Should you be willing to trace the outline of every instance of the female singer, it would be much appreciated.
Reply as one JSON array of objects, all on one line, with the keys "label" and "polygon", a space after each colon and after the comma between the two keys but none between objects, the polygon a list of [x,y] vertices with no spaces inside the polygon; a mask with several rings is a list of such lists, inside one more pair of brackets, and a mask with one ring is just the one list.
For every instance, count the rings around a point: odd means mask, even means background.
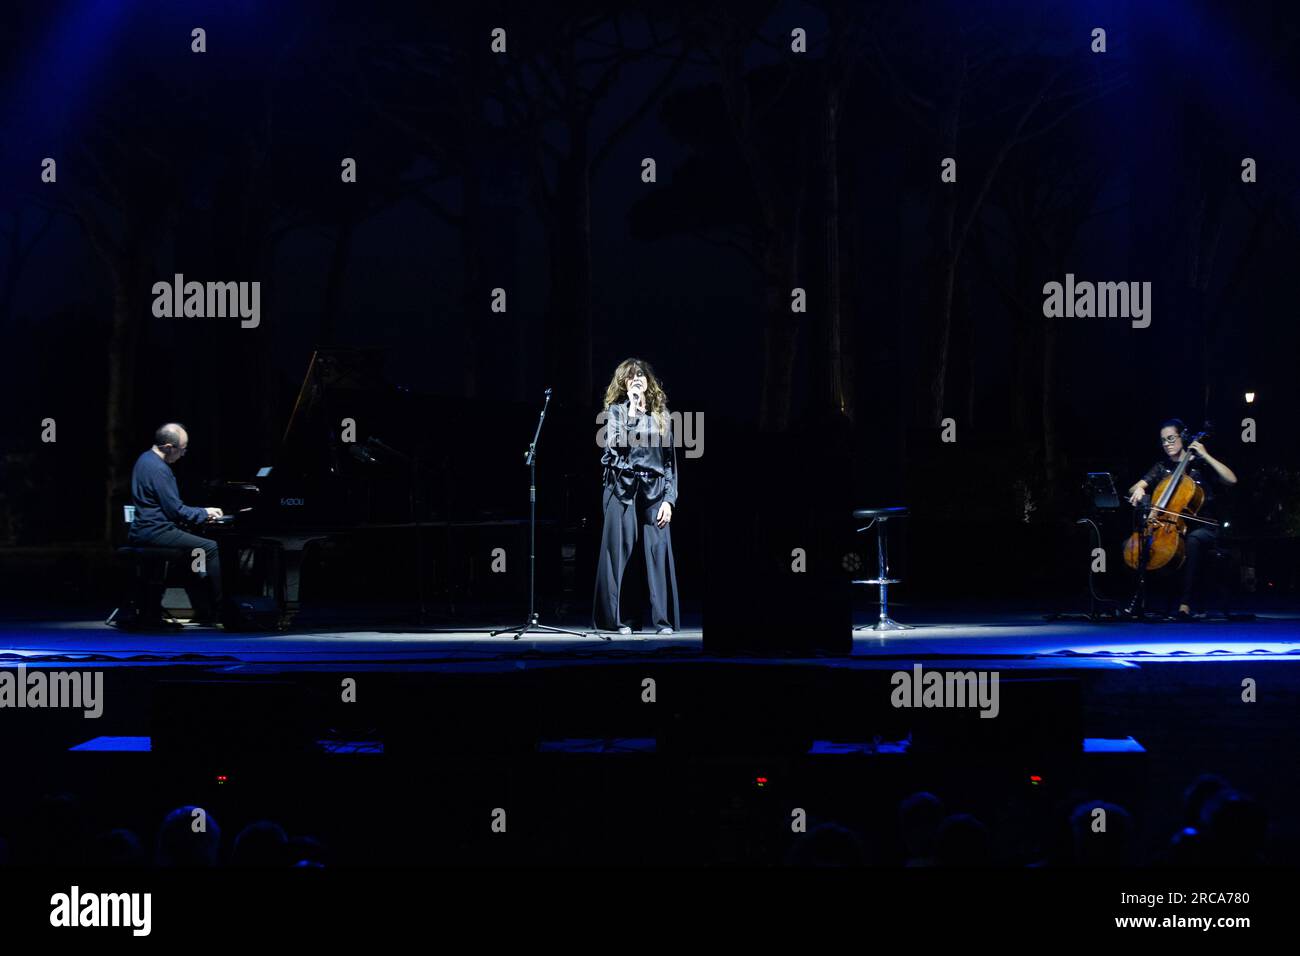
[{"label": "female singer", "polygon": [[678,596],[670,528],[679,489],[673,434],[666,396],[649,363],[630,357],[617,366],[604,397],[604,426],[598,441],[603,449],[603,532],[597,566],[593,615],[594,627],[630,635],[631,627],[625,623],[621,598],[624,573],[639,534],[643,540],[649,595],[650,626],[659,634],[669,634],[680,628]]}]

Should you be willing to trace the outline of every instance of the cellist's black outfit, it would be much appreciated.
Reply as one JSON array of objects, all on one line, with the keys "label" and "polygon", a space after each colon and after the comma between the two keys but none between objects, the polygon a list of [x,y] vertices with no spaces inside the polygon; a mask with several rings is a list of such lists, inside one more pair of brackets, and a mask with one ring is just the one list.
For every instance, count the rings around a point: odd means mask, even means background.
[{"label": "cellist's black outfit", "polygon": [[606,408],[606,437],[602,456],[604,521],[596,574],[592,624],[599,630],[615,630],[625,625],[621,598],[624,575],[639,534],[643,542],[649,594],[649,620],[652,629],[680,628],[680,611],[671,536],[671,523],[658,529],[655,516],[664,500],[676,511],[678,475],[671,421],[667,419],[661,431],[650,412],[640,413],[634,421],[629,421],[627,404],[615,404]]},{"label": "cellist's black outfit", "polygon": [[[1192,605],[1191,597],[1197,586],[1205,554],[1213,548],[1218,538],[1218,526],[1188,521],[1189,528],[1185,536],[1185,560],[1182,570],[1179,605]],[[1185,473],[1204,490],[1204,502],[1195,517],[1218,520],[1215,504],[1216,491],[1224,487],[1216,471],[1198,458],[1189,463]],[[1156,463],[1142,478],[1147,482],[1147,503],[1154,504],[1153,494],[1159,482],[1174,471],[1179,463],[1166,458]]]}]

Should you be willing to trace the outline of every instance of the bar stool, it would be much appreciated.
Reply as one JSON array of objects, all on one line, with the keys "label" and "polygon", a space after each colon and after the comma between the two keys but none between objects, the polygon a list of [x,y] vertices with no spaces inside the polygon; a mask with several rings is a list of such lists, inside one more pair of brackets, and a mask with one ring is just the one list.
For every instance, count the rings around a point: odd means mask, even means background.
[{"label": "bar stool", "polygon": [[913,627],[895,622],[888,616],[887,585],[901,583],[901,579],[890,578],[887,556],[886,524],[889,520],[906,517],[909,512],[907,507],[859,508],[852,513],[855,520],[870,520],[869,524],[858,529],[859,534],[875,525],[877,529],[878,575],[872,579],[855,579],[851,583],[855,585],[875,585],[879,587],[879,619],[874,625],[859,625],[853,630],[868,629],[879,631],[908,630]]}]

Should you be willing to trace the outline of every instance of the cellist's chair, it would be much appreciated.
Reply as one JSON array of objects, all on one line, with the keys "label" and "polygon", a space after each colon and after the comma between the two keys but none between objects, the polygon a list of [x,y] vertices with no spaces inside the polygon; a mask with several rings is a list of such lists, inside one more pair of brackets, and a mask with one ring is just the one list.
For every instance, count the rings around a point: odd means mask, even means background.
[{"label": "cellist's chair", "polygon": [[855,579],[851,583],[855,585],[873,585],[879,587],[879,617],[875,624],[857,626],[854,630],[869,629],[877,631],[907,630],[912,628],[894,621],[888,616],[887,585],[901,583],[901,579],[890,577],[887,553],[887,521],[906,517],[910,511],[905,507],[856,509],[852,514],[856,521],[870,521],[867,525],[857,530],[863,533],[875,525],[877,532],[878,574],[873,579]]}]

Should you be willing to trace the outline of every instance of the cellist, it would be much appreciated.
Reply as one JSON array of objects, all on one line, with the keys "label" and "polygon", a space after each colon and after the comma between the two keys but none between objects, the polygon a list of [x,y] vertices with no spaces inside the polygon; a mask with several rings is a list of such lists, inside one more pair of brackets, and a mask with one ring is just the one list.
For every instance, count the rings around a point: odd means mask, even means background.
[{"label": "cellist", "polygon": [[[1208,453],[1201,441],[1194,441],[1184,448],[1185,423],[1174,417],[1162,423],[1159,434],[1165,458],[1157,463],[1129,489],[1129,502],[1136,507],[1164,477],[1174,471],[1180,461],[1190,452],[1198,457],[1187,466],[1186,474],[1204,490],[1205,501],[1197,513],[1198,517],[1215,520],[1214,501],[1216,488],[1235,485],[1238,479],[1231,469]],[[1205,552],[1214,546],[1218,533],[1218,524],[1197,524],[1186,533],[1184,541],[1186,553],[1182,574],[1178,620],[1191,619],[1191,599],[1198,582],[1198,573]],[[1128,610],[1136,609],[1139,600],[1135,597]]]}]

